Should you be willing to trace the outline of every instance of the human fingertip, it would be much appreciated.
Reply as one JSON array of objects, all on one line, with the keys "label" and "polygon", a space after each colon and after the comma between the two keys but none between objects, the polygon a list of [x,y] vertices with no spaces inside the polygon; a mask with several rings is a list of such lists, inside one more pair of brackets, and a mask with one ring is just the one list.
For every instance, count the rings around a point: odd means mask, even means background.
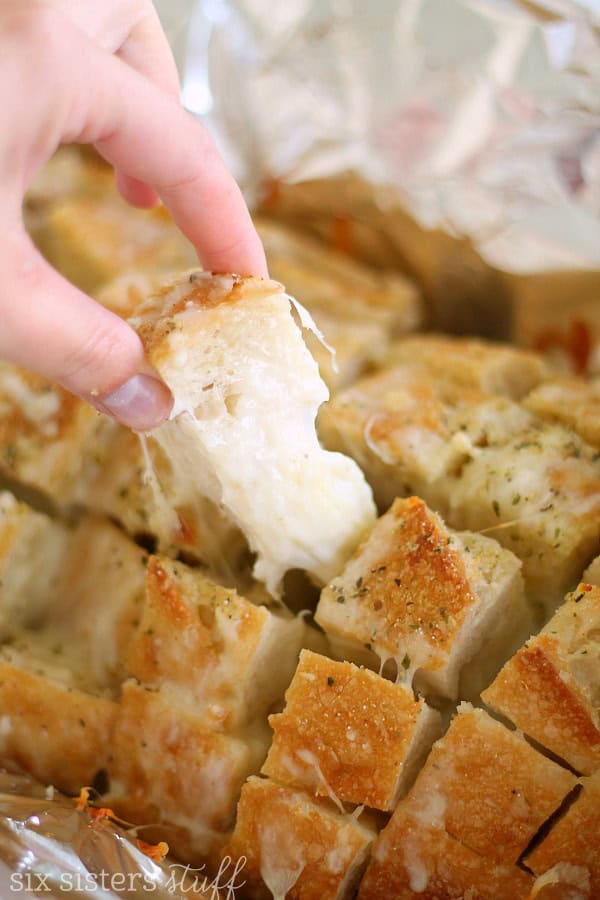
[{"label": "human fingertip", "polygon": [[109,415],[123,425],[140,432],[150,431],[167,419],[173,406],[173,398],[167,386],[157,378],[144,374],[135,374],[110,394],[100,397],[91,396],[86,398],[96,409]]}]

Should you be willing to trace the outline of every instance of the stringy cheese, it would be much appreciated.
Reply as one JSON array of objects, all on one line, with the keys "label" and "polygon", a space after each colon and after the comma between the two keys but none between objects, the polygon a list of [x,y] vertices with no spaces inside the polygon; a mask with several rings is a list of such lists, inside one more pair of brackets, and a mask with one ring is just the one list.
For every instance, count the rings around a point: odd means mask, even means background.
[{"label": "stringy cheese", "polygon": [[316,414],[328,393],[294,319],[289,299],[279,283],[194,272],[143,304],[133,321],[145,343],[149,358],[171,390],[175,399],[171,420],[150,433],[171,463],[176,495],[185,496],[186,507],[197,507],[207,497],[224,511],[243,532],[256,556],[255,575],[275,595],[287,570],[302,568],[322,584],[335,575],[376,517],[371,491],[357,465],[342,454],[325,451],[319,444],[315,428]]}]

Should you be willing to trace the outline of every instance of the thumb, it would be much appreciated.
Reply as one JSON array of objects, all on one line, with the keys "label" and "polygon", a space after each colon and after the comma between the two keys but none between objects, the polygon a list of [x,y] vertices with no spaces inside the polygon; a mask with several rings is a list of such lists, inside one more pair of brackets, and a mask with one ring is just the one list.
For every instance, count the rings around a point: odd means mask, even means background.
[{"label": "thumb", "polygon": [[127,426],[140,431],[150,430],[166,418],[172,405],[172,398],[168,389],[148,366],[139,337],[124,321],[67,282],[44,260],[25,233],[21,232],[17,239],[4,243],[0,264],[4,274],[0,287],[0,357],[51,379]]}]

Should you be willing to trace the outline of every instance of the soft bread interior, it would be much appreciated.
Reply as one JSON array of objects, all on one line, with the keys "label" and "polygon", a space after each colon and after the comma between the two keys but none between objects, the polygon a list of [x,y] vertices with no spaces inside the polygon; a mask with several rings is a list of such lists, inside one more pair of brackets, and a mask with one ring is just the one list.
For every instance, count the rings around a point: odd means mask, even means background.
[{"label": "soft bread interior", "polygon": [[303,569],[322,584],[339,570],[375,517],[372,494],[356,464],[341,454],[324,451],[318,441],[314,425],[318,408],[329,395],[294,319],[290,300],[277,282],[199,272],[183,277],[141,305],[132,321],[143,341],[150,360],[172,391],[176,402],[170,420],[151,433],[171,463],[174,482],[178,483],[182,502],[189,508],[209,500],[218,505],[241,528],[257,558],[254,575],[276,594],[287,569]]}]

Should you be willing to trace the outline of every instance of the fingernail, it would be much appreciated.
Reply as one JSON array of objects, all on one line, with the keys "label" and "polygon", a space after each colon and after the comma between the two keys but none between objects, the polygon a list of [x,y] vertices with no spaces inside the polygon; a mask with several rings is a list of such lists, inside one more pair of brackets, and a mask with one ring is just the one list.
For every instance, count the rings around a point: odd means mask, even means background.
[{"label": "fingernail", "polygon": [[148,431],[158,426],[168,417],[173,403],[172,395],[164,383],[150,376],[140,374],[136,374],[112,393],[101,398],[92,398],[91,402],[95,407],[112,416],[120,423],[137,431]]}]

